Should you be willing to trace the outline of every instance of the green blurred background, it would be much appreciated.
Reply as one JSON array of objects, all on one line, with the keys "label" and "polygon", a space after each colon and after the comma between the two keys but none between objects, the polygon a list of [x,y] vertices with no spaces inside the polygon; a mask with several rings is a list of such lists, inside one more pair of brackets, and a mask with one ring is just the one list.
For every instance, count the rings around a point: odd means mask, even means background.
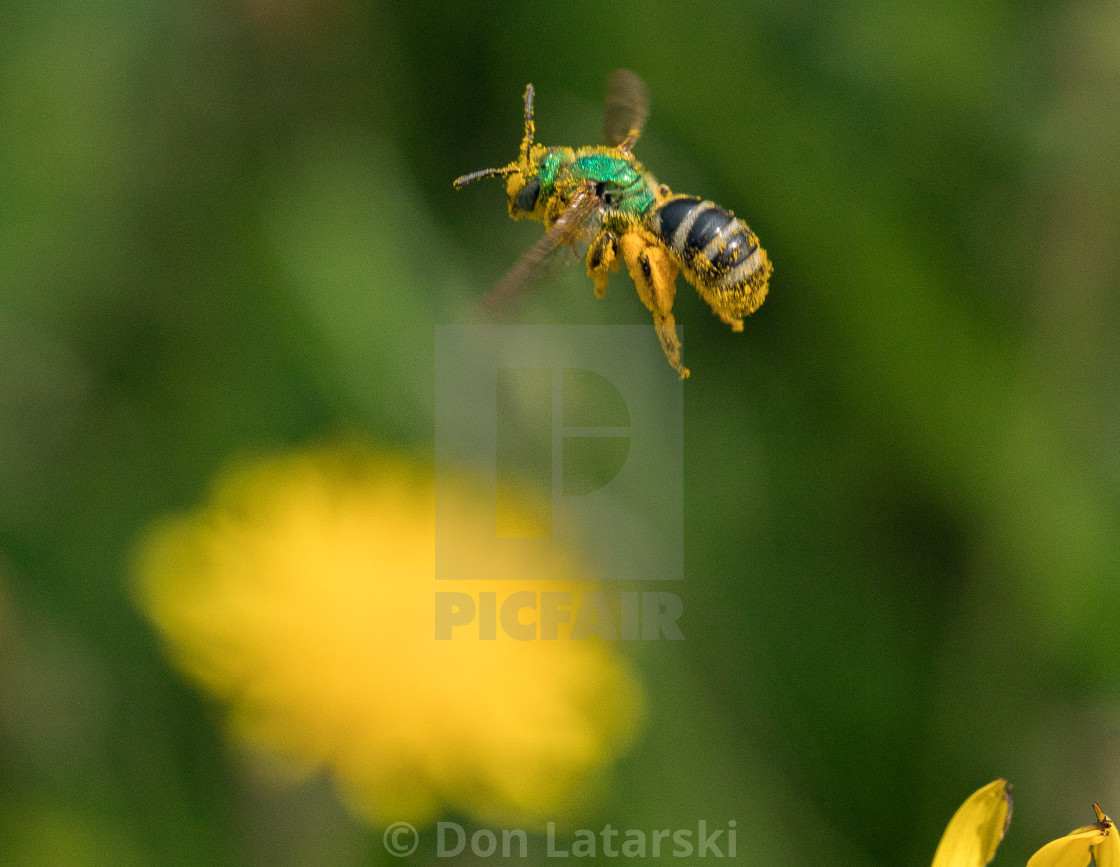
[{"label": "green blurred background", "polygon": [[[0,864],[386,864],[378,831],[352,821],[320,782],[289,790],[266,786],[224,738],[219,712],[171,669],[126,590],[129,545],[154,516],[198,504],[214,474],[231,460],[347,432],[422,453],[432,448],[433,325],[478,320],[472,305],[539,235],[540,226],[509,222],[497,183],[453,193],[454,176],[514,158],[525,82],[536,85],[538,138],[553,145],[597,142],[605,75],[630,67],[648,80],[654,109],[637,154],[663,182],[735,209],[760,236],[776,266],[768,302],[734,336],[682,282],[676,313],[685,330],[685,448],[686,642],[644,650],[639,663],[652,708],[647,728],[597,815],[619,827],[685,827],[737,817],[742,864],[928,864],[946,820],[969,792],[1000,775],[1016,784],[1016,819],[995,864],[1021,864],[1041,843],[1091,819],[1090,802],[1120,813],[1120,399],[1120,7],[1112,0],[920,4],[853,2],[468,4],[266,0],[164,4],[10,0],[0,35]],[[527,298],[517,322],[649,322],[624,274],[601,303],[576,267]]]}]

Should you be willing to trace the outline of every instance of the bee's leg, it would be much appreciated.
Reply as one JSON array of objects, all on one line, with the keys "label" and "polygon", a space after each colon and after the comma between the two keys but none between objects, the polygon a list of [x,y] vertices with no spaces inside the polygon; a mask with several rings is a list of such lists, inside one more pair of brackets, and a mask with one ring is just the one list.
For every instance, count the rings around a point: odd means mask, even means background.
[{"label": "bee's leg", "polygon": [[677,334],[672,309],[676,288],[675,283],[678,267],[663,248],[637,230],[625,233],[620,240],[620,246],[629,271],[642,301],[653,314],[655,327],[664,352],[671,366],[685,379],[691,372],[681,364],[681,344]]},{"label": "bee's leg", "polygon": [[726,312],[716,310],[717,314],[722,321],[730,326],[734,332],[739,332],[743,331],[744,327],[743,319],[734,316]]},{"label": "bee's leg", "polygon": [[586,259],[587,273],[593,279],[595,286],[595,293],[598,298],[604,297],[610,277],[610,272],[618,270],[620,264],[617,257],[618,237],[613,231],[603,229],[595,238],[589,248]]}]

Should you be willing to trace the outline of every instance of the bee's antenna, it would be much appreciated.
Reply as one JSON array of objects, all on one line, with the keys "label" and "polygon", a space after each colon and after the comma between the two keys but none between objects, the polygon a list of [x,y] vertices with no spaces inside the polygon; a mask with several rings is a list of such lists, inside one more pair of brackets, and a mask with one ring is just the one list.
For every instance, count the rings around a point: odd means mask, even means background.
[{"label": "bee's antenna", "polygon": [[505,177],[519,170],[519,168],[528,162],[535,135],[535,124],[533,118],[533,103],[534,89],[531,83],[526,86],[524,97],[524,135],[521,150],[521,158],[520,163],[515,163],[502,168],[485,169],[467,174],[456,179],[453,184],[457,190],[474,181],[488,177]]},{"label": "bee's antenna", "polygon": [[476,171],[460,177],[453,182],[454,189],[460,189],[464,186],[474,181],[488,177],[505,177],[514,171],[515,167],[508,166],[501,168],[492,168]]},{"label": "bee's antenna", "polygon": [[524,96],[524,135],[522,145],[522,157],[523,161],[528,162],[530,151],[533,143],[535,131],[535,124],[533,118],[533,102],[534,90],[531,83],[527,85]]}]

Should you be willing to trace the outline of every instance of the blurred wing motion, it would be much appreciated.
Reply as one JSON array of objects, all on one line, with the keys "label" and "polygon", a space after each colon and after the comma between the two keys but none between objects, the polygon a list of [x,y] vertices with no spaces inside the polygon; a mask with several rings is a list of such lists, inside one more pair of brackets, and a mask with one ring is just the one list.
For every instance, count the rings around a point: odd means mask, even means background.
[{"label": "blurred wing motion", "polygon": [[544,235],[521,258],[482,299],[483,307],[493,312],[503,307],[533,283],[548,257],[560,247],[566,245],[574,247],[592,231],[592,226],[605,201],[595,193],[595,185],[589,182],[575,191],[569,206],[557,219]]},{"label": "blurred wing motion", "polygon": [[609,76],[604,110],[603,125],[604,139],[608,144],[627,151],[634,146],[648,118],[649,112],[649,98],[647,85],[636,73],[625,69],[617,69]]}]

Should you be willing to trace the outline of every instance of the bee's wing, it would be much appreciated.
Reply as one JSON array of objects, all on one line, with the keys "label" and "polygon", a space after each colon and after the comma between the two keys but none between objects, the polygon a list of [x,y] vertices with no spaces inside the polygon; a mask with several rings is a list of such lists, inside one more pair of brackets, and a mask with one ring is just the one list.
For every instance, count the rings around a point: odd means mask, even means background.
[{"label": "bee's wing", "polygon": [[560,247],[566,245],[574,247],[589,234],[604,202],[595,192],[594,184],[588,183],[576,191],[569,206],[557,219],[549,229],[521,258],[482,299],[482,305],[492,311],[500,309],[532,284],[548,257]]},{"label": "bee's wing", "polygon": [[649,112],[649,100],[648,89],[644,81],[635,73],[626,69],[617,69],[609,76],[604,110],[603,125],[604,138],[609,145],[618,147],[626,144],[625,150],[629,150],[636,142],[648,118]]}]

